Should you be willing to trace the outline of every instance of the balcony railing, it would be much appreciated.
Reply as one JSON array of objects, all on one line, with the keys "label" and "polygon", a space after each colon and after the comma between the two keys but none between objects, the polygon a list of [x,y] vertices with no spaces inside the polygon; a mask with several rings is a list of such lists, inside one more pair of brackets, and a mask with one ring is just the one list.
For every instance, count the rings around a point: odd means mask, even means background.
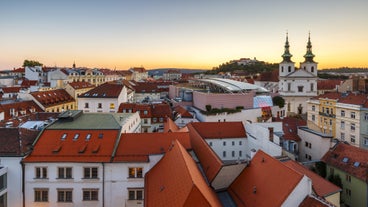
[{"label": "balcony railing", "polygon": [[330,114],[323,112],[319,112],[319,115],[328,117],[332,118],[336,118],[336,115],[334,114]]}]

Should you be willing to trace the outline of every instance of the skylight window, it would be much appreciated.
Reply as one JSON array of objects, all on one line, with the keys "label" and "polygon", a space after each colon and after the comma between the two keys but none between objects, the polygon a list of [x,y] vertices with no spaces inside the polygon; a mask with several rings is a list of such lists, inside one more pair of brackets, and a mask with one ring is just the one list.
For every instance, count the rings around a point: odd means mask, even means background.
[{"label": "skylight window", "polygon": [[67,136],[67,133],[64,133],[61,138],[61,140],[65,140]]},{"label": "skylight window", "polygon": [[76,140],[79,138],[79,133],[76,133],[73,139]]},{"label": "skylight window", "polygon": [[345,157],[344,157],[342,161],[342,162],[347,163],[349,160],[349,158]]},{"label": "skylight window", "polygon": [[87,134],[86,137],[87,142],[89,139],[90,141],[91,135],[91,134]]},{"label": "skylight window", "polygon": [[354,162],[354,167],[359,167],[360,166],[360,162]]}]

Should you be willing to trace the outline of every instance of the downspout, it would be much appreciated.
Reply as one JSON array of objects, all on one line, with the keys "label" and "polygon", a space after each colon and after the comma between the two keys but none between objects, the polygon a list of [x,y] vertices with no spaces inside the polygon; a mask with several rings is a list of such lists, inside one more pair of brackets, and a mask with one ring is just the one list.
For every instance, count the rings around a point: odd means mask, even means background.
[{"label": "downspout", "polygon": [[23,207],[25,207],[25,169],[23,161],[21,161],[22,173],[22,199]]},{"label": "downspout", "polygon": [[103,162],[102,163],[102,207],[106,206],[104,205],[105,203],[104,204],[105,196],[105,166]]}]

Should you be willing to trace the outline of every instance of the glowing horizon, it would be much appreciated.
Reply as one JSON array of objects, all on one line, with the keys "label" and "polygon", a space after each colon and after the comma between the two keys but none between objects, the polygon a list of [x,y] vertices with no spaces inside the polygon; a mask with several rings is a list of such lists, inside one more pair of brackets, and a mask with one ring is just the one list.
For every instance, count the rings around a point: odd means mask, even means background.
[{"label": "glowing horizon", "polygon": [[47,66],[71,67],[74,61],[80,67],[120,69],[124,70],[134,67],[142,66],[147,69],[170,68],[211,69],[231,60],[243,58],[255,58],[262,61],[273,63],[281,63],[286,31],[289,33],[290,51],[297,66],[303,61],[309,32],[311,32],[312,49],[319,69],[329,68],[350,67],[368,68],[368,26],[367,22],[368,14],[365,10],[368,6],[368,1],[360,0],[350,1],[338,0],[332,5],[328,2],[313,0],[305,2],[297,2],[290,0],[284,0],[276,3],[265,0],[251,2],[235,1],[230,4],[225,1],[196,1],[192,0],[184,1],[119,1],[111,0],[103,2],[95,0],[85,0],[75,1],[69,0],[52,2],[44,0],[18,2],[14,1],[0,3],[0,12],[2,35],[0,42],[0,70],[19,68],[25,59],[36,60]]}]

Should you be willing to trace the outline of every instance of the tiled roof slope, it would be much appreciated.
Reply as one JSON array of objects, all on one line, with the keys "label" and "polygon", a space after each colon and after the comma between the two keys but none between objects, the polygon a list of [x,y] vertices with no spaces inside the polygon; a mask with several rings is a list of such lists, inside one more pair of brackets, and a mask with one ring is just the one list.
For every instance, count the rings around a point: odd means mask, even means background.
[{"label": "tiled roof slope", "polygon": [[193,127],[202,137],[206,139],[223,138],[238,138],[247,137],[244,126],[241,122],[193,122],[195,123],[191,123]]},{"label": "tiled roof slope", "polygon": [[183,145],[185,149],[192,149],[191,144],[189,138],[189,134],[186,132],[175,132],[171,133],[131,133],[123,134],[117,147],[117,148],[113,162],[148,162],[149,155],[162,154],[166,152],[174,141],[177,140]]},{"label": "tiled roof slope", "polygon": [[[172,113],[171,109],[169,105],[165,103],[151,104],[146,104],[128,103],[121,103],[119,106],[118,112],[121,113],[125,110],[126,111],[131,110],[132,114],[139,110],[140,116],[142,118],[164,118],[165,122],[167,117],[171,117]],[[145,115],[145,111],[147,112]]]},{"label": "tiled roof slope", "polygon": [[63,89],[56,89],[58,90],[43,91],[39,91],[30,93],[39,103],[46,107],[48,107],[56,105],[61,105],[59,104],[74,102],[75,100],[74,98]]},{"label": "tiled roof slope", "polygon": [[77,89],[91,88],[95,87],[95,86],[88,82],[72,82],[68,83],[72,88]]},{"label": "tiled roof slope", "polygon": [[216,176],[221,169],[223,165],[222,161],[210,147],[204,139],[192,125],[196,123],[191,123],[187,125],[189,131],[191,144],[201,164],[203,171],[206,175],[207,179],[210,183],[214,180]]},{"label": "tiled roof slope", "polygon": [[336,89],[336,86],[340,85],[343,81],[344,80],[334,79],[328,79],[324,80],[318,80],[317,83],[317,89],[320,90],[332,90]]},{"label": "tiled roof slope", "polygon": [[175,140],[170,150],[168,150],[161,160],[145,175],[145,207],[156,206],[186,206],[190,207],[195,206],[222,206],[213,190],[208,186],[197,166],[195,162],[178,140]]},{"label": "tiled roof slope", "polygon": [[367,104],[368,100],[368,96],[366,94],[348,93],[329,92],[329,93],[322,94],[311,99],[317,99],[315,100],[322,99],[331,99],[335,100],[339,103],[341,103],[359,105],[363,106],[363,105]]},{"label": "tiled roof slope", "polygon": [[188,128],[187,127],[179,128],[172,119],[168,118],[167,117],[167,121],[164,124],[164,132],[188,132]]},{"label": "tiled roof slope", "polygon": [[108,82],[94,88],[78,96],[80,98],[118,98],[125,85],[123,81],[116,81],[112,82]]},{"label": "tiled roof slope", "polygon": [[279,69],[277,69],[270,71],[261,73],[259,76],[256,80],[259,81],[277,82],[279,82]]},{"label": "tiled roof slope", "polygon": [[363,149],[340,142],[335,147],[331,149],[323,156],[321,160],[327,164],[331,166],[335,167],[365,182],[368,181],[367,177],[368,165],[368,151]]},{"label": "tiled roof slope", "polygon": [[0,156],[22,156],[26,154],[30,151],[31,147],[32,144],[40,132],[36,130],[32,130],[21,128],[0,128]]},{"label": "tiled roof slope", "polygon": [[338,192],[341,191],[341,188],[326,180],[317,174],[308,169],[297,162],[292,160],[287,161],[282,163],[300,173],[305,175],[311,179],[312,181],[312,187],[317,196],[323,197],[326,197],[330,195]]},{"label": "tiled roof slope", "polygon": [[179,105],[178,105],[176,106],[175,106],[173,110],[183,118],[193,118],[193,115],[190,113],[183,107]]},{"label": "tiled roof slope", "polygon": [[321,201],[316,199],[316,198],[309,196],[307,196],[299,206],[300,207],[331,207],[331,205],[326,204]]},{"label": "tiled roof slope", "polygon": [[291,117],[285,117],[282,119],[283,131],[284,133],[283,138],[286,140],[290,140],[299,141],[302,139],[298,136],[297,132],[297,128],[300,126],[306,126],[307,124],[305,120]]},{"label": "tiled roof slope", "polygon": [[[12,117],[11,113],[10,115],[10,110],[13,109],[14,109],[14,113],[18,113],[19,114],[15,117],[21,117],[33,114],[35,112],[43,112],[43,110],[33,101],[21,101],[17,102],[14,102],[2,104],[0,106],[4,111],[4,119],[7,120],[11,119]],[[21,112],[25,112],[25,115],[21,114]]]},{"label": "tiled roof slope", "polygon": [[259,149],[251,161],[251,162],[236,179],[230,186],[228,190],[229,193],[239,207],[245,206],[264,207],[281,206],[301,180],[303,175],[287,167],[277,160],[260,150]]},{"label": "tiled roof slope", "polygon": [[19,93],[19,92],[21,88],[22,87],[3,87],[2,90],[4,93]]},{"label": "tiled roof slope", "polygon": [[[32,153],[24,159],[24,162],[110,162],[116,141],[120,134],[119,130],[78,130],[54,130],[46,129],[37,140],[34,146]],[[78,134],[78,138],[74,137]],[[66,134],[65,138],[62,137]]]}]

